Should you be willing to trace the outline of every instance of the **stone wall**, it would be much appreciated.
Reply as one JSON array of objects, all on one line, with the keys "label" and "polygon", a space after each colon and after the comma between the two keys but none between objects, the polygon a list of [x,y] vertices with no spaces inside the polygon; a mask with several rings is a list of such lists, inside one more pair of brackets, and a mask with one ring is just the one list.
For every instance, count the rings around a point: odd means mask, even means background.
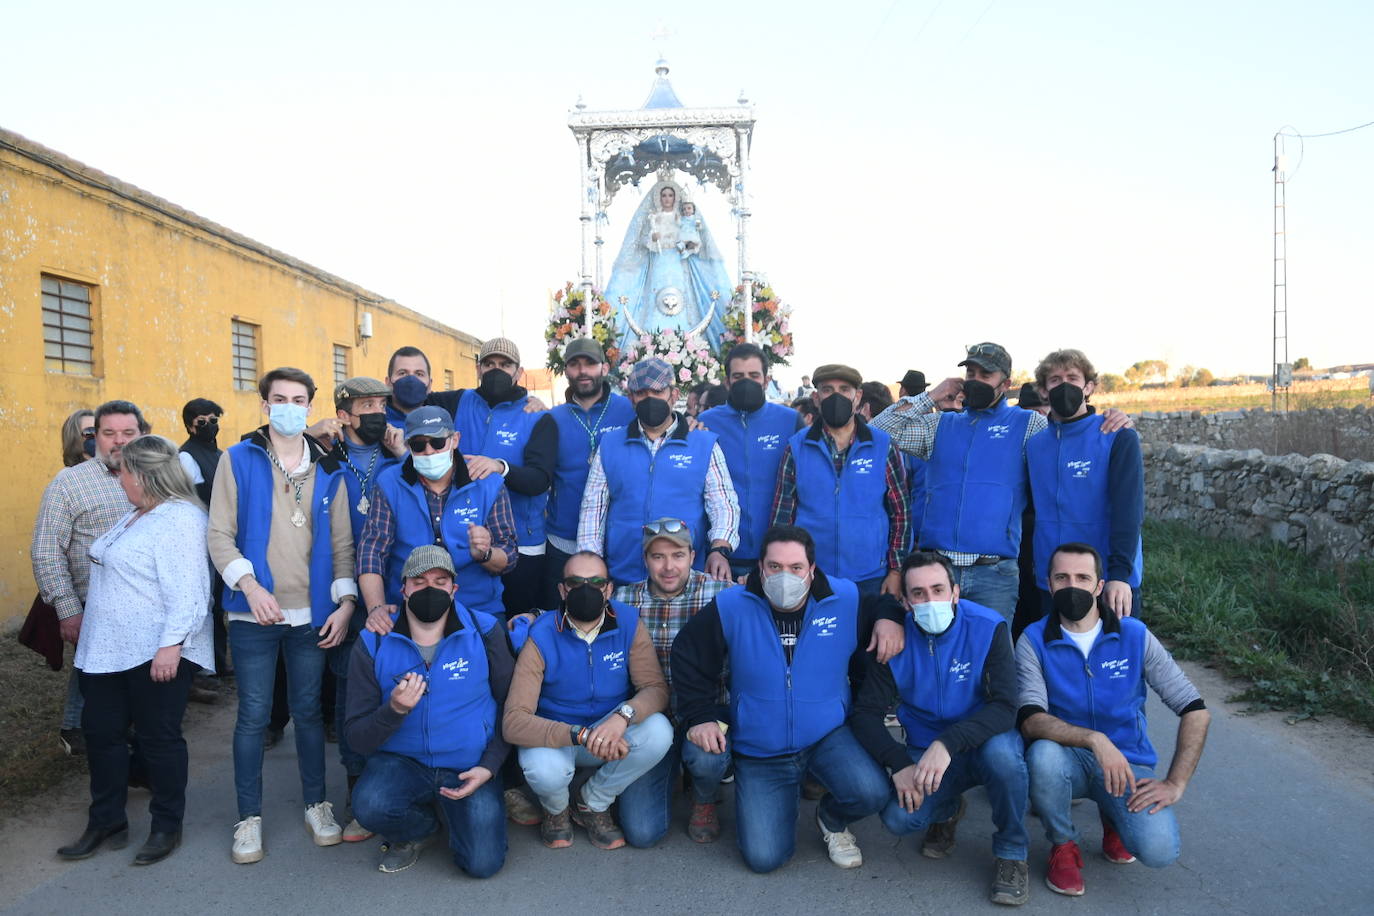
[{"label": "stone wall", "polygon": [[1206,414],[1196,411],[1147,412],[1134,415],[1142,441],[1160,445],[1183,443],[1222,449],[1258,450],[1273,455],[1296,453],[1302,455],[1326,454],[1350,460],[1374,461],[1374,411],[1359,405],[1353,408],[1323,408],[1276,414],[1260,408]]},{"label": "stone wall", "polygon": [[1269,538],[1328,562],[1374,557],[1374,462],[1345,460],[1328,454],[1268,456],[1258,449],[1226,450],[1199,445],[1145,441],[1141,443],[1146,469],[1146,512],[1152,518],[1183,520],[1200,533],[1212,537]]}]

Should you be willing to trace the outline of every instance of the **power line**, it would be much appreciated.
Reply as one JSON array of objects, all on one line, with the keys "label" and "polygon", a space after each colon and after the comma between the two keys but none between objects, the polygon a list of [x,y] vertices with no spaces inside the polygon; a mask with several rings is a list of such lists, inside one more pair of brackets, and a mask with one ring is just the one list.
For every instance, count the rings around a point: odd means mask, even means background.
[{"label": "power line", "polygon": [[1359,125],[1339,130],[1314,134],[1303,134],[1299,133],[1294,129],[1294,133],[1283,133],[1289,128],[1285,127],[1278,132],[1286,136],[1291,136],[1303,139],[1312,139],[1333,136],[1348,133],[1372,126],[1374,126],[1374,121],[1370,121]]}]

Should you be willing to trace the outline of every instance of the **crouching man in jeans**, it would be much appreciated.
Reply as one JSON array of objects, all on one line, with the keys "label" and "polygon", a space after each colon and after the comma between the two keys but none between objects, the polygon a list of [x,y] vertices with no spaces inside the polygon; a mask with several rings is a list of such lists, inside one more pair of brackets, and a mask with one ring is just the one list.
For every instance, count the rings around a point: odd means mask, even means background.
[{"label": "crouching man in jeans", "polygon": [[[1053,612],[1025,629],[1016,645],[1021,732],[1030,743],[1026,756],[1030,779],[1030,797],[1053,844],[1046,881],[1051,890],[1068,895],[1083,895],[1082,860],[1070,807],[1073,798],[1088,797],[1097,802],[1103,825],[1103,854],[1111,863],[1126,864],[1138,859],[1150,868],[1171,865],[1180,853],[1179,829],[1171,806],[1181,798],[1202,753],[1210,718],[1200,695],[1164,647],[1136,618],[1100,613],[1098,601],[1104,587],[1101,555],[1087,543],[1060,544],[1049,559],[1049,583]],[[1145,718],[1146,684],[1180,717],[1174,756],[1166,779],[1153,776],[1157,755],[1147,736]]]},{"label": "crouching man in jeans", "polygon": [[[502,724],[507,742],[516,746],[524,777],[545,811],[540,836],[548,848],[565,848],[573,843],[570,819],[586,829],[593,845],[603,849],[650,846],[662,836],[662,827],[655,828],[652,807],[623,800],[620,809],[621,826],[617,826],[608,809],[628,786],[655,767],[673,743],[673,728],[661,712],[667,707],[668,689],[648,632],[635,609],[611,600],[612,586],[605,561],[594,553],[578,552],[567,560],[559,587],[561,609],[538,616],[518,657]],[[570,788],[577,766],[597,767],[570,807]]]},{"label": "crouching man in jeans", "polygon": [[440,829],[434,803],[442,807],[454,862],[471,877],[488,878],[503,867],[507,846],[503,801],[498,772],[509,750],[497,727],[514,666],[505,632],[495,618],[455,603],[455,568],[448,550],[436,545],[421,545],[412,551],[402,569],[404,609],[387,635],[364,631],[356,642],[350,661],[345,732],[351,746],[368,759],[353,793],[353,812],[361,825],[385,838],[379,870],[390,873],[406,869],[417,861],[424,840]]}]

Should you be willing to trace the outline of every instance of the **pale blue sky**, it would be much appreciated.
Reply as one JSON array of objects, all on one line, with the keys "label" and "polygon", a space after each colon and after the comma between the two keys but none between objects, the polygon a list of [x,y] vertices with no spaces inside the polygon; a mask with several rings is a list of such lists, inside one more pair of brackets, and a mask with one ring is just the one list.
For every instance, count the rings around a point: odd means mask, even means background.
[{"label": "pale blue sky", "polygon": [[[659,48],[669,57],[674,85],[686,105],[732,104],[742,87],[755,105],[753,260],[797,310],[798,357],[785,382],[823,362],[843,361],[890,382],[911,366],[934,378],[954,369],[962,345],[989,338],[1003,342],[1026,368],[1051,348],[1078,345],[1110,372],[1147,357],[1208,367],[1217,373],[1268,371],[1271,291],[1271,134],[1286,123],[1311,134],[1374,120],[1374,13],[1368,3],[1155,2],[1151,3],[853,0],[840,6],[706,1],[657,9],[623,4],[261,3],[222,5],[142,2],[52,4],[10,0],[4,13],[7,79],[0,89],[0,124],[414,308],[485,338],[505,328],[536,363],[548,290],[575,276],[578,262],[577,177],[566,113],[581,92],[590,108],[638,107],[649,89]],[[1374,360],[1374,128],[1311,142],[1289,190],[1291,353],[1324,364]],[[638,194],[622,193],[611,211],[608,266]],[[706,198],[703,207],[723,243],[732,236],[723,205]],[[660,45],[648,36],[663,21],[676,33]]]}]

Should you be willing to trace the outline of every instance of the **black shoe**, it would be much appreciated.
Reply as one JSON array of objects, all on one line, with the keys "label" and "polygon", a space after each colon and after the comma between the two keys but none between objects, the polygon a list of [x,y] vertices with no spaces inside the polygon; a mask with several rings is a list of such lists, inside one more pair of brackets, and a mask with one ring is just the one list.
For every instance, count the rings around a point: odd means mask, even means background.
[{"label": "black shoe", "polygon": [[64,729],[59,731],[59,741],[66,755],[78,757],[86,755],[86,747],[83,733],[80,728]]},{"label": "black shoe", "polygon": [[71,861],[84,859],[93,855],[102,844],[108,842],[110,849],[122,849],[127,845],[128,839],[127,823],[109,828],[88,828],[76,842],[58,849],[57,853],[60,858]]},{"label": "black shoe", "polygon": [[268,750],[274,747],[282,740],[285,730],[269,726],[265,733],[264,742],[264,750]]},{"label": "black shoe", "polygon": [[332,720],[324,724],[325,737],[326,743],[337,744],[338,738],[335,724]]},{"label": "black shoe", "polygon": [[179,844],[181,836],[180,830],[171,832],[152,831],[147,840],[137,853],[132,864],[136,866],[149,865],[162,860],[172,853]]}]

